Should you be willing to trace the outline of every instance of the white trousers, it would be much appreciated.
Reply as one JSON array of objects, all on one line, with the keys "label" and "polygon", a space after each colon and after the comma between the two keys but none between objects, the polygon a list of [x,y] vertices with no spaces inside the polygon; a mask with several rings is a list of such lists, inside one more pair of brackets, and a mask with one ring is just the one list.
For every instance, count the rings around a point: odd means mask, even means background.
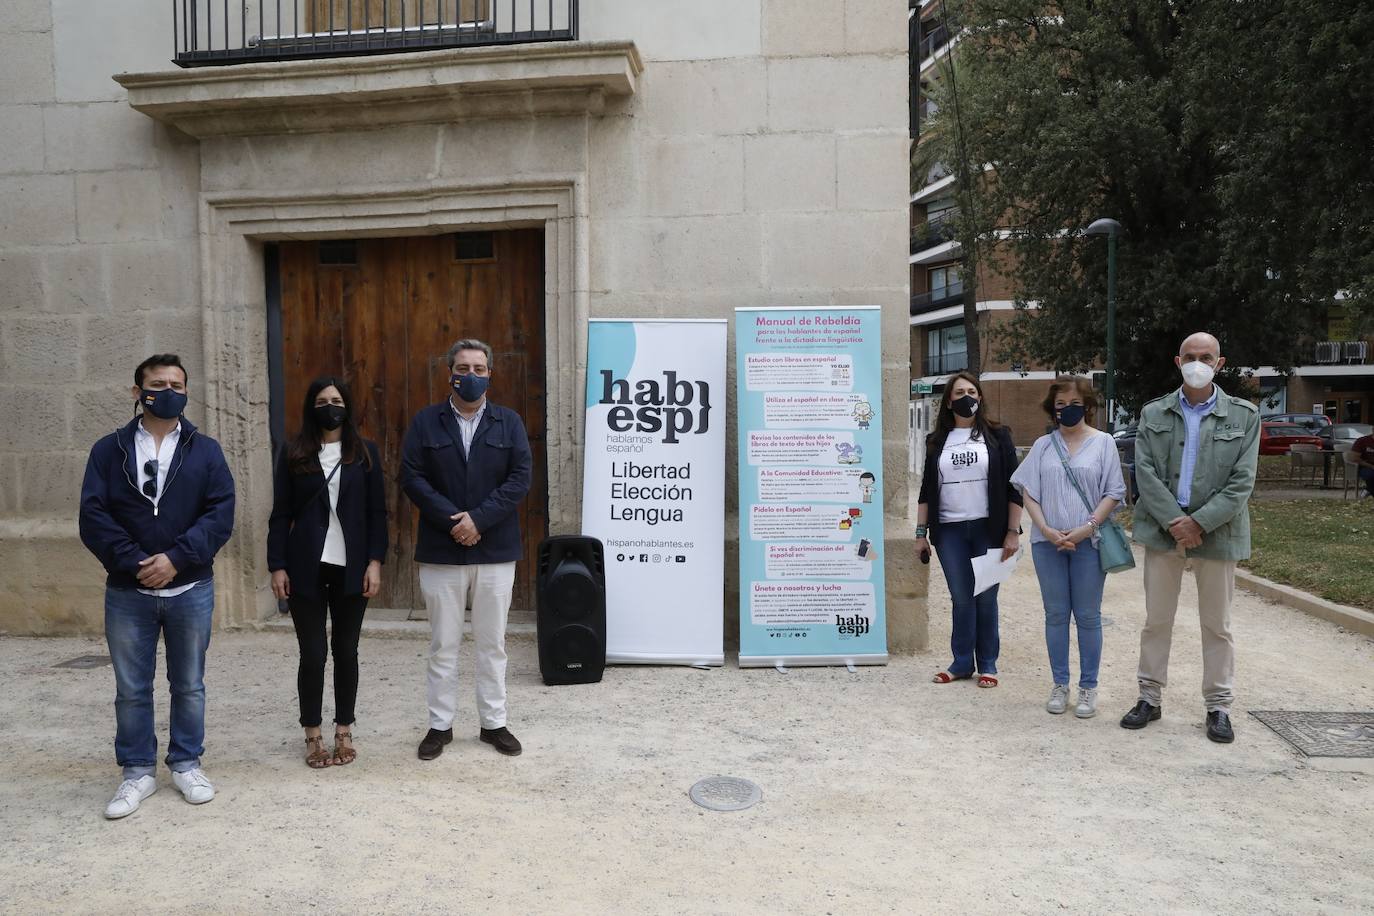
[{"label": "white trousers", "polygon": [[505,674],[507,666],[505,636],[516,563],[461,565],[419,564],[419,583],[429,616],[431,631],[427,692],[429,727],[440,730],[451,729],[456,712],[459,650],[462,639],[465,606],[471,605],[477,706],[481,728],[498,729],[507,723]]}]

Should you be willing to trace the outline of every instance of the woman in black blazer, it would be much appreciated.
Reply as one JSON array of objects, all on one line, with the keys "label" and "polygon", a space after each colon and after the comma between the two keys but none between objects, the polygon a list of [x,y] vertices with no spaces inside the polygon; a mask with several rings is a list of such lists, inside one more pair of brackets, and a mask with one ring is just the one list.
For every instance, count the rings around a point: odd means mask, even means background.
[{"label": "woman in black blazer", "polygon": [[942,683],[971,678],[976,670],[980,687],[997,687],[997,660],[999,652],[997,585],[976,596],[972,559],[998,547],[1003,561],[1018,550],[1023,496],[1009,480],[1018,463],[1010,431],[987,418],[980,383],[969,373],[957,373],[947,380],[934,432],[928,437],[925,464],[918,504],[916,551],[928,560],[930,544],[934,545],[951,594],[953,619],[951,642],[953,660],[948,668],[936,674],[933,681]]},{"label": "woman in black blazer", "polygon": [[[288,601],[301,653],[297,682],[302,725],[305,729],[308,765],[317,768],[351,763],[356,757],[351,732],[359,677],[357,651],[367,600],[378,593],[388,539],[382,469],[376,445],[358,435],[349,388],[340,378],[327,376],[312,381],[305,396],[300,432],[278,456],[275,469],[274,504],[269,524],[268,561],[275,596]],[[332,618],[335,702],[335,744],[332,753],[325,751],[321,732],[327,617]]]}]

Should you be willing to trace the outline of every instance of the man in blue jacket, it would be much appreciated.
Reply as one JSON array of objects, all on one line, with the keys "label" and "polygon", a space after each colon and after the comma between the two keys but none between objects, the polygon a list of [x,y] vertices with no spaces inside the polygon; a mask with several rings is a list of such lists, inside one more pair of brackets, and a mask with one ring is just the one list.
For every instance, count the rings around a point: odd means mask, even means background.
[{"label": "man in blue jacket", "polygon": [[429,730],[417,749],[421,760],[435,759],[452,739],[452,724],[456,711],[457,665],[466,605],[471,605],[480,739],[506,755],[520,755],[522,746],[507,728],[505,632],[517,560],[524,554],[516,509],[530,488],[532,457],[522,418],[514,411],[487,401],[492,369],[492,347],[477,339],[460,339],[447,353],[449,398],[421,410],[411,423],[403,444],[402,485],[420,512],[415,558],[419,566],[419,583],[429,615],[432,636],[428,668]]},{"label": "man in blue jacket", "polygon": [[165,641],[171,700],[170,737],[166,759],[174,784],[190,804],[202,804],[214,798],[214,788],[199,766],[203,751],[205,694],[203,675],[213,610],[213,557],[231,535],[235,503],[234,483],[218,442],[200,432],[181,416],[187,400],[188,374],[177,355],[164,353],[144,360],[134,372],[133,398],[141,411],[128,425],[100,439],[91,450],[83,482],[79,519],[81,540],[106,568],[105,631],[116,679],[116,757],[124,778],[104,814],[110,819],[131,815],[157,787],[153,691],[159,633]]}]

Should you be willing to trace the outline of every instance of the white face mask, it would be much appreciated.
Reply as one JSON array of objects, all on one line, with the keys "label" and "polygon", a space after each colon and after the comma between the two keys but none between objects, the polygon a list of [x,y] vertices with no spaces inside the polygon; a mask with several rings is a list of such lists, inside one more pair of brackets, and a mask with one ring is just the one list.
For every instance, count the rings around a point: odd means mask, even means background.
[{"label": "white face mask", "polygon": [[1215,373],[1211,366],[1201,361],[1182,362],[1180,368],[1185,384],[1189,387],[1195,389],[1204,388],[1212,382]]}]

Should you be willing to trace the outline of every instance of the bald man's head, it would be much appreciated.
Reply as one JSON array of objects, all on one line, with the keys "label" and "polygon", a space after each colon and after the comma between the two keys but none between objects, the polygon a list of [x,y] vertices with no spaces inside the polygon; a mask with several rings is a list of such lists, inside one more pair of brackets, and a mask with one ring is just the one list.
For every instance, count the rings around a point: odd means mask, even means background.
[{"label": "bald man's head", "polygon": [[1220,358],[1220,344],[1216,337],[1206,332],[1196,332],[1187,337],[1181,345],[1179,351],[1180,358],[1190,352],[1197,354],[1204,352],[1210,352],[1214,358]]}]

